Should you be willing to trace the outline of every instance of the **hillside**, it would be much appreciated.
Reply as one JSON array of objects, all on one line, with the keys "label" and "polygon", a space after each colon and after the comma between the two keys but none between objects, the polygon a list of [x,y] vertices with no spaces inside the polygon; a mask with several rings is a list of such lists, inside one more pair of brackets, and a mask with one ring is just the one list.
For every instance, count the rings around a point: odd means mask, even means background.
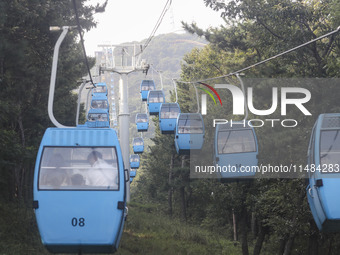
[{"label": "hillside", "polygon": [[[125,82],[127,82],[129,87],[129,96],[130,128],[130,139],[138,135],[134,124],[136,113],[146,111],[145,105],[140,101],[140,84],[143,79],[155,79],[156,89],[161,89],[161,83],[159,74],[155,71],[162,71],[162,76],[163,86],[167,102],[170,101],[170,91],[175,89],[174,88],[170,78],[179,78],[181,66],[181,62],[184,55],[189,53],[194,48],[201,48],[205,45],[206,41],[193,35],[185,33],[186,34],[178,34],[173,33],[169,34],[164,34],[155,36],[143,53],[142,58],[146,60],[151,66],[147,75],[140,72],[131,73],[126,77],[123,76]],[[116,106],[119,98],[118,87],[119,75],[114,74],[113,79],[116,86],[115,94]],[[151,126],[149,131],[143,135],[148,138],[153,137],[154,131],[154,126],[152,121],[150,121]],[[143,45],[144,41],[140,42],[129,42],[128,44],[134,43]],[[150,140],[146,139],[147,145]]]}]

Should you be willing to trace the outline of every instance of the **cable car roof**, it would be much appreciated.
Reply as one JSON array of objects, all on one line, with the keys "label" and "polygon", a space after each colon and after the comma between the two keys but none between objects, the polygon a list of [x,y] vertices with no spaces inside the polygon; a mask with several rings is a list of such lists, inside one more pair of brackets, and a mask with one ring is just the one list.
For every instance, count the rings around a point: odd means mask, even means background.
[{"label": "cable car roof", "polygon": [[179,109],[180,108],[178,104],[179,103],[162,103],[161,108],[178,108]]}]

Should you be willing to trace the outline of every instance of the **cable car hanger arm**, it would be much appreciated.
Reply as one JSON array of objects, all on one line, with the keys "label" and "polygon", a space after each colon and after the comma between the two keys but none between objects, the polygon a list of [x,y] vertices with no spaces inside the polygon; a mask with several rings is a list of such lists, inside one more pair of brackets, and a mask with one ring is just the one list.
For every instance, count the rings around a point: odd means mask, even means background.
[{"label": "cable car hanger arm", "polygon": [[60,124],[55,118],[53,112],[53,107],[54,97],[57,69],[59,52],[60,46],[66,35],[69,29],[74,27],[64,26],[62,28],[58,27],[50,27],[50,31],[57,31],[62,30],[62,32],[59,37],[55,45],[53,55],[52,66],[50,82],[49,96],[48,99],[48,114],[51,121],[56,127],[61,128],[71,128],[71,127]]}]

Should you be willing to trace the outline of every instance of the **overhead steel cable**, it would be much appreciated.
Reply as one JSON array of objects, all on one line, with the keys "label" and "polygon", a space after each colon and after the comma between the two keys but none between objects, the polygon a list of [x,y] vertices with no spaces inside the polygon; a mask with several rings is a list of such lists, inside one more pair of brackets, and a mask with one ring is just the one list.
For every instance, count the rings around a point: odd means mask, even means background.
[{"label": "overhead steel cable", "polygon": [[84,45],[84,41],[82,33],[82,30],[80,25],[78,12],[76,2],[76,0],[72,0],[75,13],[77,25],[78,31],[79,31],[80,39],[83,50],[85,61],[85,62],[89,76],[91,84],[92,82],[93,87],[96,87],[93,81],[87,57],[86,50]]},{"label": "overhead steel cable", "polygon": [[157,30],[162,22],[163,19],[166,13],[169,9],[172,3],[172,0],[168,0],[165,5],[157,22],[150,35],[144,45],[139,54],[142,53],[149,44],[154,36]]},{"label": "overhead steel cable", "polygon": [[236,71],[232,72],[228,74],[210,78],[194,81],[187,81],[175,80],[178,82],[187,84],[196,83],[200,83],[209,81],[217,79],[224,78],[235,75],[252,68],[265,63],[276,58],[284,55],[289,53],[306,46],[317,41],[330,36],[339,32],[340,30],[340,25],[337,29],[319,37],[295,47],[271,57],[256,63],[249,66]]}]

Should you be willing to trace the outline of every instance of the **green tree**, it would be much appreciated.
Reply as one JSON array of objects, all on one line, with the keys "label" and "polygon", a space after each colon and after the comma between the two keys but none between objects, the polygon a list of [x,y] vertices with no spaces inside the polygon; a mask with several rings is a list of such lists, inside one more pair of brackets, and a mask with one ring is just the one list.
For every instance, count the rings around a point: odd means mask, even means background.
[{"label": "green tree", "polygon": [[[270,57],[336,29],[338,25],[333,21],[338,19],[339,13],[333,8],[338,5],[337,1],[260,1],[232,1],[224,2],[205,0],[206,5],[216,10],[220,10],[226,22],[225,26],[204,31],[195,24],[183,24],[187,31],[205,38],[211,44],[200,51],[194,51],[185,58],[186,63],[182,67],[182,77],[187,80],[200,80],[229,73]],[[251,239],[249,223],[254,217],[258,230],[253,254],[259,254],[263,248],[277,254],[290,254],[294,248],[303,253],[319,245],[320,251],[328,247],[322,238],[316,238],[315,230],[305,197],[305,180],[286,179],[258,180],[249,184],[225,184],[224,188],[228,190],[227,194],[213,196],[225,205],[225,209],[219,208],[230,219],[223,224],[231,225],[230,218],[232,210],[237,212],[243,254],[249,254],[248,244]],[[305,164],[307,145],[311,129],[318,114],[325,112],[339,112],[339,104],[333,95],[338,93],[338,88],[328,80],[328,84],[305,79],[305,84],[301,85],[301,80],[291,80],[290,86],[305,86],[314,95],[306,107],[313,113],[313,117],[305,117],[296,109],[291,109],[288,117],[298,119],[299,127],[291,130],[280,127],[273,128],[265,127],[256,130],[260,147],[259,163],[275,165]],[[286,77],[337,77],[339,66],[337,61],[339,54],[339,37],[335,35],[247,71],[247,77],[281,78]],[[279,80],[269,81],[249,79],[244,82],[255,89],[254,104],[258,109],[269,109],[271,100],[271,86],[281,87]],[[223,100],[223,109],[218,109],[208,102],[208,108],[214,113],[220,113],[230,117],[230,108]],[[210,81],[216,83],[237,82],[228,78]],[[307,245],[298,237],[307,236],[310,241]],[[269,117],[281,118],[279,110]],[[271,244],[264,244],[267,235]],[[211,118],[207,115],[204,120],[209,123]],[[221,92],[222,98],[227,98],[230,103],[228,96]],[[217,224],[206,219],[212,225]],[[210,139],[212,134],[206,134]],[[215,204],[213,199],[210,203]],[[262,117],[249,115],[258,118]]]},{"label": "green tree", "polygon": [[[23,236],[21,234],[27,235],[24,229],[32,227],[31,216],[23,207],[18,207],[14,213],[7,209],[12,208],[12,202],[23,202],[31,208],[34,164],[37,152],[44,130],[52,124],[48,118],[47,109],[47,104],[53,49],[60,33],[53,33],[49,31],[49,26],[76,25],[72,1],[60,1],[56,2],[44,0],[34,0],[32,1],[0,1],[0,28],[0,120],[0,180],[1,185],[0,208],[5,208],[1,212],[0,236],[7,235],[6,247],[17,244]],[[76,80],[86,74],[83,52],[79,43],[77,31],[73,31],[67,35],[61,47],[59,61],[54,108],[57,119],[62,123],[68,125],[74,125],[76,105],[76,96],[71,91],[78,87]],[[94,6],[85,6],[85,0],[76,0],[78,8],[81,27],[86,31],[96,26],[92,15],[97,11],[102,11],[106,4]],[[10,231],[4,232],[13,218],[18,217],[22,213],[26,218],[20,220],[27,222],[14,232]],[[16,243],[11,243],[12,236]],[[95,61],[91,60],[92,66]]]}]

